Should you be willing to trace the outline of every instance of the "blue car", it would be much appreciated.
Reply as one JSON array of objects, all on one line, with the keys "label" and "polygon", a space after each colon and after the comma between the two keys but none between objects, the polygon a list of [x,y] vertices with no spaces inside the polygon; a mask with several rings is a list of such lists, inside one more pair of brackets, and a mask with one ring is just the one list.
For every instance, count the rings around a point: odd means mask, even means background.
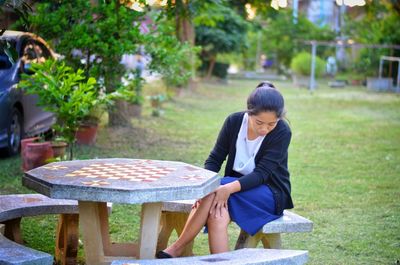
[{"label": "blue car", "polygon": [[4,50],[0,49],[0,149],[4,149],[10,156],[19,153],[21,139],[25,137],[35,136],[48,131],[55,120],[54,114],[46,112],[36,106],[37,99],[37,95],[27,95],[20,89],[17,86],[23,72],[29,73],[29,65],[32,63],[39,63],[51,58],[56,58],[55,54],[49,47],[43,39],[33,34],[25,32],[9,31],[5,31],[0,40],[6,40],[18,54],[16,62],[12,63]]}]

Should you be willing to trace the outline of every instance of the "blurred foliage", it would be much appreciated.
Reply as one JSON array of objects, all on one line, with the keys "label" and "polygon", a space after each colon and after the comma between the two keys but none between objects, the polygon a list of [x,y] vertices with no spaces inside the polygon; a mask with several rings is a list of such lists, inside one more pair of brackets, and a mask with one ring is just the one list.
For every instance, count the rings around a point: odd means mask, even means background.
[{"label": "blurred foliage", "polygon": [[[25,1],[23,0],[0,0],[0,16],[3,16],[5,10],[11,10],[17,14],[20,17],[22,25],[26,28],[29,24],[28,17],[32,10],[31,6]],[[6,29],[2,28],[1,30],[0,28],[0,36],[3,34]]]},{"label": "blurred foliage", "polygon": [[141,76],[141,71],[137,69],[137,70],[129,72],[125,74],[123,83],[116,91],[115,96],[116,94],[118,99],[122,99],[132,104],[141,105],[143,104],[144,98],[142,94],[142,91],[145,80]]},{"label": "blurred foliage", "polygon": [[[140,75],[127,87],[122,84],[122,78],[126,73],[126,69],[120,62],[124,54],[138,54],[148,58],[146,68],[161,75],[168,84],[178,86],[186,83],[190,75],[191,66],[187,66],[187,54],[193,49],[185,43],[181,43],[176,37],[173,24],[168,19],[164,12],[147,8],[142,12],[138,12],[123,5],[118,1],[100,1],[95,5],[89,1],[83,0],[66,1],[46,0],[37,4],[36,13],[29,18],[32,26],[32,30],[51,42],[57,52],[63,54],[67,63],[75,69],[83,68],[86,78],[93,77],[98,81],[100,91],[109,94],[114,93],[112,99],[116,99],[139,103],[143,101],[141,94],[143,80]],[[123,105],[118,105],[110,111],[109,125],[116,126],[125,124],[125,120],[120,117],[123,112]]]},{"label": "blurred foliage", "polygon": [[[372,1],[364,7],[365,15],[360,19],[354,19],[351,17],[346,17],[345,29],[344,31],[346,35],[357,43],[372,44],[390,44],[395,45],[400,43],[400,7],[398,1]],[[396,50],[376,48],[363,48],[358,55],[357,59],[351,67],[357,71],[365,74],[366,75],[377,75],[378,73],[380,56],[384,55],[389,56],[400,56],[400,50]],[[393,73],[398,71],[393,70]]]},{"label": "blurred foliage", "polygon": [[228,0],[226,1],[230,4],[228,5],[233,8],[236,12],[244,18],[247,18],[246,5],[246,4],[250,4],[253,8],[256,8],[258,14],[259,13],[266,14],[272,9],[270,5],[271,4],[271,0]]},{"label": "blurred foliage", "polygon": [[400,43],[400,13],[395,9],[393,5],[389,4],[388,1],[372,1],[364,7],[365,15],[358,19],[346,16],[345,21],[346,19],[344,30],[345,34],[349,37],[360,43],[375,44],[396,44]]},{"label": "blurred foliage", "polygon": [[173,26],[166,16],[162,12],[155,21],[156,25],[156,29],[149,34],[144,36],[146,45],[144,46],[146,53],[151,56],[151,61],[148,66],[151,71],[161,74],[162,77],[168,87],[174,86],[179,87],[186,85],[190,76],[190,71],[193,63],[197,65],[198,63],[195,58],[193,62],[187,58],[191,58],[190,54],[198,54],[200,49],[197,47],[192,47],[188,42],[182,43],[175,37],[175,30]]},{"label": "blurred foliage", "polygon": [[[291,62],[291,68],[294,73],[300,75],[309,76],[311,72],[311,63],[312,57],[310,53],[305,52],[301,52],[294,57]],[[326,64],[324,60],[317,56],[316,55],[315,62],[315,76],[318,77],[322,76],[322,75],[325,71],[325,66]]]},{"label": "blurred foliage", "polygon": [[[259,44],[260,51],[269,57],[273,57],[276,65],[278,65],[282,68],[289,67],[292,58],[296,54],[302,51],[309,50],[311,49],[309,45],[305,45],[303,41],[310,40],[331,41],[335,39],[336,33],[327,27],[318,27],[308,20],[305,16],[300,13],[298,16],[297,23],[293,22],[292,10],[289,8],[285,9],[281,9],[278,11],[270,9],[260,19],[253,24],[255,24],[248,36],[250,45],[246,52],[247,59],[257,53],[256,50]],[[319,46],[319,52],[324,53],[325,48]]]},{"label": "blurred foliage", "polygon": [[217,12],[225,19],[218,21],[214,27],[205,25],[196,26],[196,44],[202,46],[203,55],[215,55],[219,53],[223,53],[234,52],[240,50],[246,42],[247,22],[234,11],[230,8],[225,6],[220,6]]},{"label": "blurred foliage", "polygon": [[195,28],[196,33],[195,40],[196,45],[200,45],[202,48],[201,57],[204,66],[206,61],[210,61],[207,73],[212,73],[215,61],[218,54],[239,52],[246,47],[246,34],[248,26],[248,23],[231,8],[221,5],[218,10],[213,10],[223,16],[224,20],[217,22],[215,26],[200,25]]},{"label": "blurred foliage", "polygon": [[[348,66],[346,70],[350,70],[357,73],[362,73],[364,79],[369,76],[378,76],[380,60],[380,56],[389,56],[390,54],[389,49],[367,48],[362,48],[353,62]],[[388,74],[387,73],[387,69],[383,69],[384,75]]]},{"label": "blurred foliage", "polygon": [[82,68],[82,63],[87,77],[91,76],[96,77],[99,81],[103,80],[105,87],[109,92],[114,90],[118,86],[119,80],[124,72],[123,66],[119,63],[122,55],[126,53],[134,53],[143,42],[143,37],[140,33],[139,28],[140,24],[135,22],[143,18],[143,14],[126,8],[118,4],[113,1],[107,4],[101,1],[96,6],[91,5],[90,1],[81,0],[69,1],[61,1],[46,0],[36,5],[36,13],[29,18],[33,31],[37,33],[49,41],[51,40],[56,51],[64,55],[68,64],[72,65],[74,69]]},{"label": "blurred foliage", "polygon": [[181,0],[174,1],[169,1],[165,12],[169,19],[174,20],[177,16],[187,17],[191,19],[195,25],[202,25],[215,26],[217,22],[223,20],[224,18],[220,12],[218,12],[220,6],[225,4],[227,0],[191,0],[187,1]]},{"label": "blurred foliage", "polygon": [[[174,34],[173,28],[166,20],[166,16],[160,13],[138,12],[120,5],[117,1],[101,2],[95,6],[84,0],[77,0],[70,2],[46,0],[37,5],[37,13],[29,18],[34,30],[47,40],[52,40],[57,52],[65,55],[65,60],[76,69],[82,66],[82,61],[87,76],[95,76],[101,83],[102,79],[107,92],[111,92],[120,86],[121,77],[125,74],[125,69],[120,63],[122,55],[135,53],[143,49],[145,53],[151,56],[149,68],[171,79],[176,78],[173,83],[183,83],[187,75],[184,68],[179,65],[183,60],[188,47],[184,44],[180,44]],[[140,31],[141,22],[150,17],[150,24],[146,24],[149,30],[148,34]],[[181,74],[176,75],[177,71]]]}]

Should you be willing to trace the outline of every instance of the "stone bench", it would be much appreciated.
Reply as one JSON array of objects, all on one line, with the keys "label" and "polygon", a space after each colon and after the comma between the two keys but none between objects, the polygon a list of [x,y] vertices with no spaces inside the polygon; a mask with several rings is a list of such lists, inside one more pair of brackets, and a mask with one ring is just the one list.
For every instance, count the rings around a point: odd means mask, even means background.
[{"label": "stone bench", "polygon": [[53,256],[49,255],[49,254],[32,249],[19,244],[8,239],[0,233],[0,264],[9,265],[53,265]]},{"label": "stone bench", "polygon": [[[267,224],[255,235],[251,236],[242,230],[241,231],[236,243],[235,249],[248,248],[256,248],[260,240],[265,248],[279,249],[282,248],[281,237],[281,233],[306,232],[311,232],[313,228],[313,222],[290,211],[285,210],[282,217]],[[180,235],[192,206],[194,202],[193,200],[183,200],[181,201],[172,201],[163,203],[160,232],[158,241],[157,250],[164,250],[168,244],[169,238],[174,229]],[[193,241],[185,249],[183,256],[192,256]]]},{"label": "stone bench", "polygon": [[[4,236],[9,239],[19,244],[23,244],[23,240],[21,235],[20,224],[22,217],[28,217],[52,214],[59,214],[55,246],[55,257],[57,262],[61,264],[77,264],[77,259],[79,236],[79,214],[78,203],[74,200],[52,199],[46,196],[39,194],[14,194],[10,195],[0,195],[0,223],[4,224]],[[112,203],[107,203],[108,213],[111,212]]]},{"label": "stone bench", "polygon": [[[61,262],[61,264],[76,264],[79,234],[78,229],[79,224],[78,205],[76,201],[68,200],[52,199],[40,194],[14,194],[12,195],[0,195],[0,223],[4,224],[4,236],[9,239],[16,242],[20,247],[15,247],[15,249],[23,249],[24,246],[18,244],[23,244],[20,227],[21,218],[41,215],[54,214],[60,214],[57,230],[55,253],[56,260]],[[35,263],[16,263],[19,264],[37,264]]]},{"label": "stone bench", "polygon": [[203,256],[198,256],[178,258],[166,259],[140,260],[117,260],[112,262],[111,265],[150,265],[154,264],[161,265],[167,265],[176,264],[174,265],[184,264],[197,265],[215,263],[219,265],[244,265],[248,264],[255,265],[278,265],[287,264],[296,265],[305,264],[308,259],[308,251],[296,250],[285,250],[254,248],[245,248],[228,252]]}]

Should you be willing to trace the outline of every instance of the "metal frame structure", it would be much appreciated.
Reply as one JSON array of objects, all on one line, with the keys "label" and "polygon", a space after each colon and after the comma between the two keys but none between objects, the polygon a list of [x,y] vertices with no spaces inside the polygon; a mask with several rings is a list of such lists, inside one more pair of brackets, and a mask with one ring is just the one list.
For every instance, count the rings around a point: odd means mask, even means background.
[{"label": "metal frame structure", "polygon": [[[312,56],[311,65],[310,82],[309,89],[312,93],[315,89],[315,60],[316,56],[317,46],[344,47],[349,47],[372,48],[383,48],[396,49],[400,50],[400,45],[373,44],[364,44],[352,43],[341,41],[336,42],[318,41],[312,40],[310,41],[304,41],[305,44],[311,45],[311,50]],[[399,85],[400,79],[400,58],[396,57],[382,56],[381,58],[380,71],[379,76],[381,76],[381,71],[382,59],[387,60],[393,61],[394,60],[399,62],[399,70],[397,78],[397,85],[396,92],[400,93],[400,89]]]},{"label": "metal frame structure", "polygon": [[384,60],[397,62],[399,64],[398,67],[397,79],[396,86],[396,92],[399,93],[400,93],[400,57],[385,56],[381,56],[380,60],[379,69],[379,78],[383,78],[382,77],[383,64]]}]

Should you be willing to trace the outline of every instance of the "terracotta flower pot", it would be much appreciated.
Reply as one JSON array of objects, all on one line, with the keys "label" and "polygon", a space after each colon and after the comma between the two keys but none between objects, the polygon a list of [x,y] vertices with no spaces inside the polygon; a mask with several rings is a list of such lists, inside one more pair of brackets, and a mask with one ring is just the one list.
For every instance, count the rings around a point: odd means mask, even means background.
[{"label": "terracotta flower pot", "polygon": [[357,86],[361,85],[362,83],[362,81],[357,79],[353,79],[352,81],[351,79],[351,84]]},{"label": "terracotta flower pot", "polygon": [[66,152],[66,149],[68,145],[66,142],[54,141],[55,142],[51,142],[51,146],[53,151],[53,154],[55,158],[59,158],[57,157],[63,158]]},{"label": "terracotta flower pot", "polygon": [[94,145],[96,140],[98,125],[96,124],[97,125],[82,124],[76,133],[75,135],[76,141],[78,144],[85,145]]},{"label": "terracotta flower pot", "polygon": [[26,171],[30,170],[37,167],[41,166],[47,163],[47,160],[53,158],[53,150],[52,150],[50,142],[29,142],[31,143],[27,143],[24,152],[23,161],[24,159],[23,166],[24,166],[23,170]]},{"label": "terracotta flower pot", "polygon": [[26,138],[21,140],[21,150],[22,168],[25,172],[27,167],[26,162],[25,155],[26,147],[28,143],[31,143],[39,139],[39,137],[32,137],[30,138]]}]

